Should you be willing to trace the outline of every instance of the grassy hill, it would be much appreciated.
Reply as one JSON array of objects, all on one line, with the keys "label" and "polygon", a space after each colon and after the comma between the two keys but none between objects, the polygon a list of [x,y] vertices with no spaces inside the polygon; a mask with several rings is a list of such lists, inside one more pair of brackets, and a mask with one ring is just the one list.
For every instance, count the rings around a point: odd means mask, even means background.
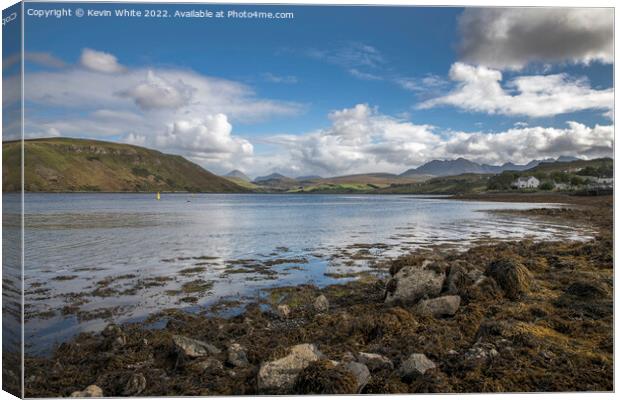
[{"label": "grassy hill", "polygon": [[440,195],[471,193],[479,193],[486,189],[489,179],[493,175],[487,174],[473,174],[469,173],[455,176],[439,177],[430,179],[419,183],[399,184],[394,184],[390,186],[376,190],[375,193],[406,194],[442,194]]},{"label": "grassy hill", "polygon": [[[75,191],[128,192],[178,191],[205,192],[246,192],[248,189],[228,180],[215,175],[180,156],[167,154],[133,145],[90,140],[62,138],[28,140],[24,141],[24,158],[25,170],[24,185],[26,191],[37,192],[71,192]],[[3,142],[3,191],[12,191],[19,187],[19,169],[10,168],[11,165],[18,165],[21,148],[19,141]]]}]

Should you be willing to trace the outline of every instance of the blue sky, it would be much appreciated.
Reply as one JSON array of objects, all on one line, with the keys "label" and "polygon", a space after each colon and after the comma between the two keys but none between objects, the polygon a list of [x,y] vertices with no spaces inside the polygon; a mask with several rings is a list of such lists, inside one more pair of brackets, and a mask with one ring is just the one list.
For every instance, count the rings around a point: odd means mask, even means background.
[{"label": "blue sky", "polygon": [[[220,174],[236,167],[252,175],[273,172],[331,175],[376,171],[397,172],[433,159],[463,156],[482,162],[522,161],[567,153],[588,157],[610,154],[613,139],[612,104],[612,10],[587,10],[539,10],[526,15],[513,8],[501,13],[486,9],[396,7],[190,6],[158,5],[171,13],[194,9],[279,11],[294,12],[294,19],[272,20],[181,18],[41,18],[25,16],[27,136],[70,136],[129,142],[183,155]],[[527,48],[528,36],[567,13],[590,22],[587,27],[571,25],[544,34],[543,43]],[[508,21],[516,37],[508,40],[471,27],[487,21]],[[153,8],[130,4],[82,5],[83,9]],[[26,9],[62,9],[62,4],[27,3]],[[486,47],[467,46],[472,40]],[[80,6],[73,3],[64,7],[74,9]]]}]

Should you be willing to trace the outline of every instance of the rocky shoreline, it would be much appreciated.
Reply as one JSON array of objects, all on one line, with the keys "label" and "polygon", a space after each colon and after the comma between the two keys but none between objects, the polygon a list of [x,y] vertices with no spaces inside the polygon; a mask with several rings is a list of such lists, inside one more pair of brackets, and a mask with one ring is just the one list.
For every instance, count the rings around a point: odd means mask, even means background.
[{"label": "rocky shoreline", "polygon": [[27,357],[25,384],[27,397],[213,395],[457,392],[613,391],[613,276],[612,199],[592,199],[593,208],[582,204],[578,212],[573,209],[538,209],[527,213],[552,218],[565,218],[597,224],[600,234],[589,242],[505,242],[480,245],[463,252],[446,249],[423,250],[384,262],[383,269],[390,272],[385,278],[369,272],[348,283],[321,288],[309,285],[272,289],[266,299],[259,299],[236,318],[224,318],[167,310],[136,324],[110,325],[98,334],[84,333],[58,347],[51,357]]}]

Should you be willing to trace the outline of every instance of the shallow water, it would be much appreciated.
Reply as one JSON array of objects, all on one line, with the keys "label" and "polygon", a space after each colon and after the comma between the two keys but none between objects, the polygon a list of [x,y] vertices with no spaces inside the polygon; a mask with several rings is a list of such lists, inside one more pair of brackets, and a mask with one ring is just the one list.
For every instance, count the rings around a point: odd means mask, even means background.
[{"label": "shallow water", "polygon": [[[263,288],[311,282],[320,286],[340,281],[324,274],[358,272],[370,268],[373,259],[394,256],[416,248],[440,244],[461,247],[489,238],[510,239],[529,237],[545,239],[588,239],[593,233],[590,229],[486,211],[504,209],[527,209],[553,205],[459,201],[415,196],[194,194],[163,194],[160,202],[152,194],[26,194],[25,199],[25,225],[26,351],[41,353],[81,331],[101,329],[108,321],[120,322],[138,320],[153,312],[168,308],[185,308],[199,313],[220,301],[250,301],[257,298]],[[182,285],[196,281],[203,286],[196,290]],[[18,201],[17,197],[5,196],[5,201]]]}]

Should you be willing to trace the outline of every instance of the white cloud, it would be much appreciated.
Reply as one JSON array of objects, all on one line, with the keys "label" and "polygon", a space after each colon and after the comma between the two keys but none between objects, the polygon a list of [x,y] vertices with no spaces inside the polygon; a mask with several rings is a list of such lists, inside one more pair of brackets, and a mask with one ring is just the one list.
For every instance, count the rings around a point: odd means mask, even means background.
[{"label": "white cloud", "polygon": [[[278,163],[269,165],[261,162],[261,156],[253,157],[254,167],[269,168],[260,172],[276,171],[292,174],[301,173],[327,176],[371,172],[389,172],[398,173],[434,159],[452,159],[460,157],[483,163],[501,164],[507,162],[526,163],[532,160],[567,155],[574,155],[591,158],[611,155],[613,147],[613,126],[598,126],[590,127],[571,121],[563,128],[518,126],[502,132],[465,132],[443,131],[428,125],[417,125],[404,120],[384,115],[366,104],[359,104],[354,107],[332,112],[329,116],[332,125],[327,128],[301,135],[277,135],[268,140],[277,147],[273,154],[279,157]],[[245,170],[256,171],[251,168]]]},{"label": "white cloud", "polygon": [[459,27],[461,38],[459,49],[463,61],[495,68],[521,69],[531,62],[546,63],[569,62],[586,64],[596,61],[607,63],[613,63],[613,8],[575,8],[543,7],[527,8],[474,8],[466,9],[459,19]]},{"label": "white cloud", "polygon": [[545,117],[589,109],[608,110],[613,109],[614,92],[612,88],[599,90],[592,89],[586,79],[571,79],[568,75],[564,74],[533,76],[521,76],[514,78],[506,83],[506,88],[501,87],[502,75],[500,71],[481,66],[473,66],[461,63],[454,63],[450,71],[450,79],[458,83],[456,88],[447,94],[421,103],[417,108],[424,109],[445,105],[449,105],[469,111],[506,115],[518,115],[532,117]]},{"label": "white cloud", "polygon": [[115,73],[125,71],[124,67],[118,63],[117,58],[113,55],[105,52],[93,50],[85,47],[82,52],[80,60],[81,65],[86,68],[93,71],[105,73]]},{"label": "white cloud", "polygon": [[208,114],[223,113],[234,120],[253,121],[276,116],[286,116],[295,115],[302,111],[303,107],[297,103],[258,98],[250,87],[238,82],[203,75],[189,70],[154,68],[127,69],[124,74],[103,74],[85,69],[70,69],[59,71],[27,73],[26,101],[46,106],[52,106],[71,109],[88,107],[97,109],[104,108],[152,114],[148,119],[159,118],[170,120],[171,115],[198,116]]},{"label": "white cloud", "polygon": [[[253,145],[248,141],[232,133],[231,122],[253,122],[273,117],[297,115],[304,107],[297,103],[260,98],[250,87],[238,82],[207,76],[189,70],[170,68],[124,68],[122,73],[102,73],[101,63],[97,64],[100,70],[93,70],[94,63],[86,67],[67,68],[62,70],[29,72],[26,78],[25,95],[29,114],[24,128],[29,137],[54,135],[77,137],[121,138],[125,142],[159,149],[165,152],[180,154],[219,172],[237,162],[245,162],[253,155]],[[110,55],[115,63],[108,63],[107,71],[115,70],[110,65],[119,65],[114,56]],[[61,112],[62,118],[54,117]]]},{"label": "white cloud", "polygon": [[232,126],[224,114],[216,114],[214,115],[208,115],[203,118],[187,120],[177,120],[169,125],[167,131],[154,137],[154,144],[159,148],[184,150],[194,156],[198,155],[203,157],[210,156],[219,161],[224,154],[226,157],[233,156],[250,156],[253,152],[253,147],[251,143],[244,139],[232,136]]},{"label": "white cloud", "polygon": [[191,99],[194,90],[180,80],[176,82],[170,82],[165,78],[158,76],[151,69],[147,73],[146,79],[135,86],[120,94],[134,100],[137,105],[143,110],[162,109],[177,109],[188,104]]}]

